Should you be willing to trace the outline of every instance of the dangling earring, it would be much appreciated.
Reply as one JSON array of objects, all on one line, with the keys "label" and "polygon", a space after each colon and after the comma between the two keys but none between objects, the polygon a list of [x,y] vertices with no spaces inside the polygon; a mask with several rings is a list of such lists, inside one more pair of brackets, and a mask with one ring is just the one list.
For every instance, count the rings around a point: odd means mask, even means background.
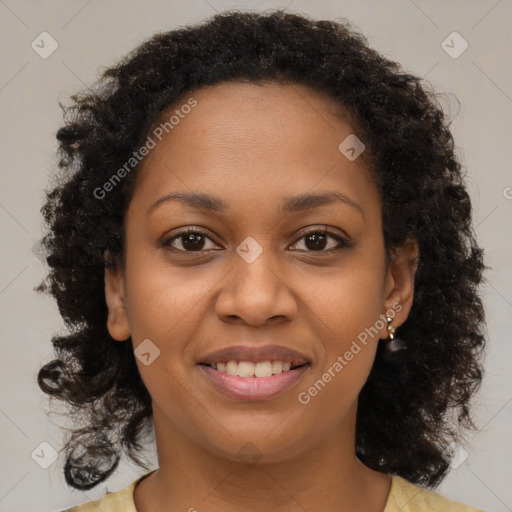
[{"label": "dangling earring", "polygon": [[386,317],[387,323],[387,330],[389,335],[386,340],[386,347],[389,351],[394,352],[405,348],[405,344],[403,340],[395,338],[395,333],[396,329],[393,324],[391,317]]},{"label": "dangling earring", "polygon": [[387,323],[387,329],[389,336],[390,337],[388,338],[391,342],[394,338],[395,332],[395,328],[392,323],[392,318],[390,317],[386,317]]}]

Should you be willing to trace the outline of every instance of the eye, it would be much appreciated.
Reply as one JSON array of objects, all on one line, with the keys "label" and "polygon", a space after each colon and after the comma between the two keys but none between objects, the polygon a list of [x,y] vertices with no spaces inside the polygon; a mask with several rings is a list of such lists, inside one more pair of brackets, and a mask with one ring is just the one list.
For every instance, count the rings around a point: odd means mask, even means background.
[{"label": "eye", "polygon": [[[199,252],[213,249],[218,246],[211,240],[206,231],[199,228],[191,228],[184,231],[162,241],[161,246],[172,250],[176,252]],[[302,235],[293,245],[299,244],[302,239],[304,244],[305,249],[293,249],[308,252],[321,252],[326,253],[343,249],[351,246],[349,242],[343,237],[337,234],[331,233],[325,229],[320,229],[316,228],[310,230]],[[205,247],[207,240],[211,242],[214,247]],[[329,248],[329,240],[332,241]]]},{"label": "eye", "polygon": [[[306,249],[294,249],[297,250],[306,250],[306,252],[330,252],[340,250],[344,248],[350,247],[350,243],[343,237],[337,234],[331,233],[325,229],[317,229],[310,230],[301,236],[301,237],[294,245],[299,243],[302,240],[304,240],[303,244]],[[329,238],[331,241],[330,248],[328,242]]]},{"label": "eye", "polygon": [[[209,249],[205,247],[205,239],[212,241],[207,235],[207,233],[201,229],[197,228],[189,229],[171,237],[163,241],[161,245],[164,247],[168,247],[178,252],[198,252]],[[181,248],[176,246],[176,245],[181,246]]]}]

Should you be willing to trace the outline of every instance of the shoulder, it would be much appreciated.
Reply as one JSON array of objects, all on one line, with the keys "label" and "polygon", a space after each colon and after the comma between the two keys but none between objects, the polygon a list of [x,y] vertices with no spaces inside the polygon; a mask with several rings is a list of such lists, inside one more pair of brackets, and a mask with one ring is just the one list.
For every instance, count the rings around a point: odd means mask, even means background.
[{"label": "shoulder", "polygon": [[[433,491],[411,483],[397,475],[393,475],[391,488],[387,503],[383,512],[485,512],[479,509],[448,499]],[[117,512],[121,510],[125,512],[137,512],[133,499],[133,492],[138,482],[154,471],[139,478],[123,490],[106,494],[101,500],[76,506],[63,512],[99,512]]]},{"label": "shoulder", "polygon": [[127,487],[117,492],[109,492],[101,499],[73,507],[62,512],[97,512],[101,509],[101,512],[118,512],[122,510],[124,512],[137,512],[133,498],[133,492],[137,484],[144,478],[156,470],[154,470],[138,478]]},{"label": "shoulder", "polygon": [[396,475],[392,475],[392,485],[386,506],[383,512],[480,512],[484,511],[446,498],[434,491],[416,485]]},{"label": "shoulder", "polygon": [[133,492],[134,482],[130,486],[120,491],[108,493],[101,499],[73,507],[63,512],[97,512],[100,510],[103,512],[117,512],[121,510],[124,512],[136,512],[133,501]]}]

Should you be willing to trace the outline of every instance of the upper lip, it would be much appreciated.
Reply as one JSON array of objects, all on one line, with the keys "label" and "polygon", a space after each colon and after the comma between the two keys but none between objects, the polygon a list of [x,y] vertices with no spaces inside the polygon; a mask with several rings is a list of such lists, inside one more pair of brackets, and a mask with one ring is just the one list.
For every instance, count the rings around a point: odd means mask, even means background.
[{"label": "upper lip", "polygon": [[241,345],[224,348],[210,353],[200,359],[199,363],[208,364],[231,361],[249,361],[253,362],[276,361],[289,362],[295,365],[303,365],[311,361],[303,354],[293,349],[274,344],[261,346]]}]

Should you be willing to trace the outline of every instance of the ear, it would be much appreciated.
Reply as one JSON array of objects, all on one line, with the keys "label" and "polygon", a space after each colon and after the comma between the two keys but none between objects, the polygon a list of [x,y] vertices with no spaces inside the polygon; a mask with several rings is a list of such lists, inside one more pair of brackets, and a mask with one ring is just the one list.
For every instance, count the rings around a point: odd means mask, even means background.
[{"label": "ear", "polygon": [[[407,318],[412,307],[414,292],[414,280],[418,263],[418,248],[415,240],[409,239],[393,251],[388,267],[385,286],[384,303],[385,310],[383,315],[390,311],[394,312],[393,319],[393,324],[395,328],[403,324]],[[382,333],[382,339],[388,338],[388,334],[385,327]]]},{"label": "ear", "polygon": [[130,330],[126,308],[125,299],[125,290],[123,274],[122,270],[119,265],[115,267],[105,267],[105,295],[108,311],[107,327],[110,334],[116,341],[126,341],[130,336]]}]

